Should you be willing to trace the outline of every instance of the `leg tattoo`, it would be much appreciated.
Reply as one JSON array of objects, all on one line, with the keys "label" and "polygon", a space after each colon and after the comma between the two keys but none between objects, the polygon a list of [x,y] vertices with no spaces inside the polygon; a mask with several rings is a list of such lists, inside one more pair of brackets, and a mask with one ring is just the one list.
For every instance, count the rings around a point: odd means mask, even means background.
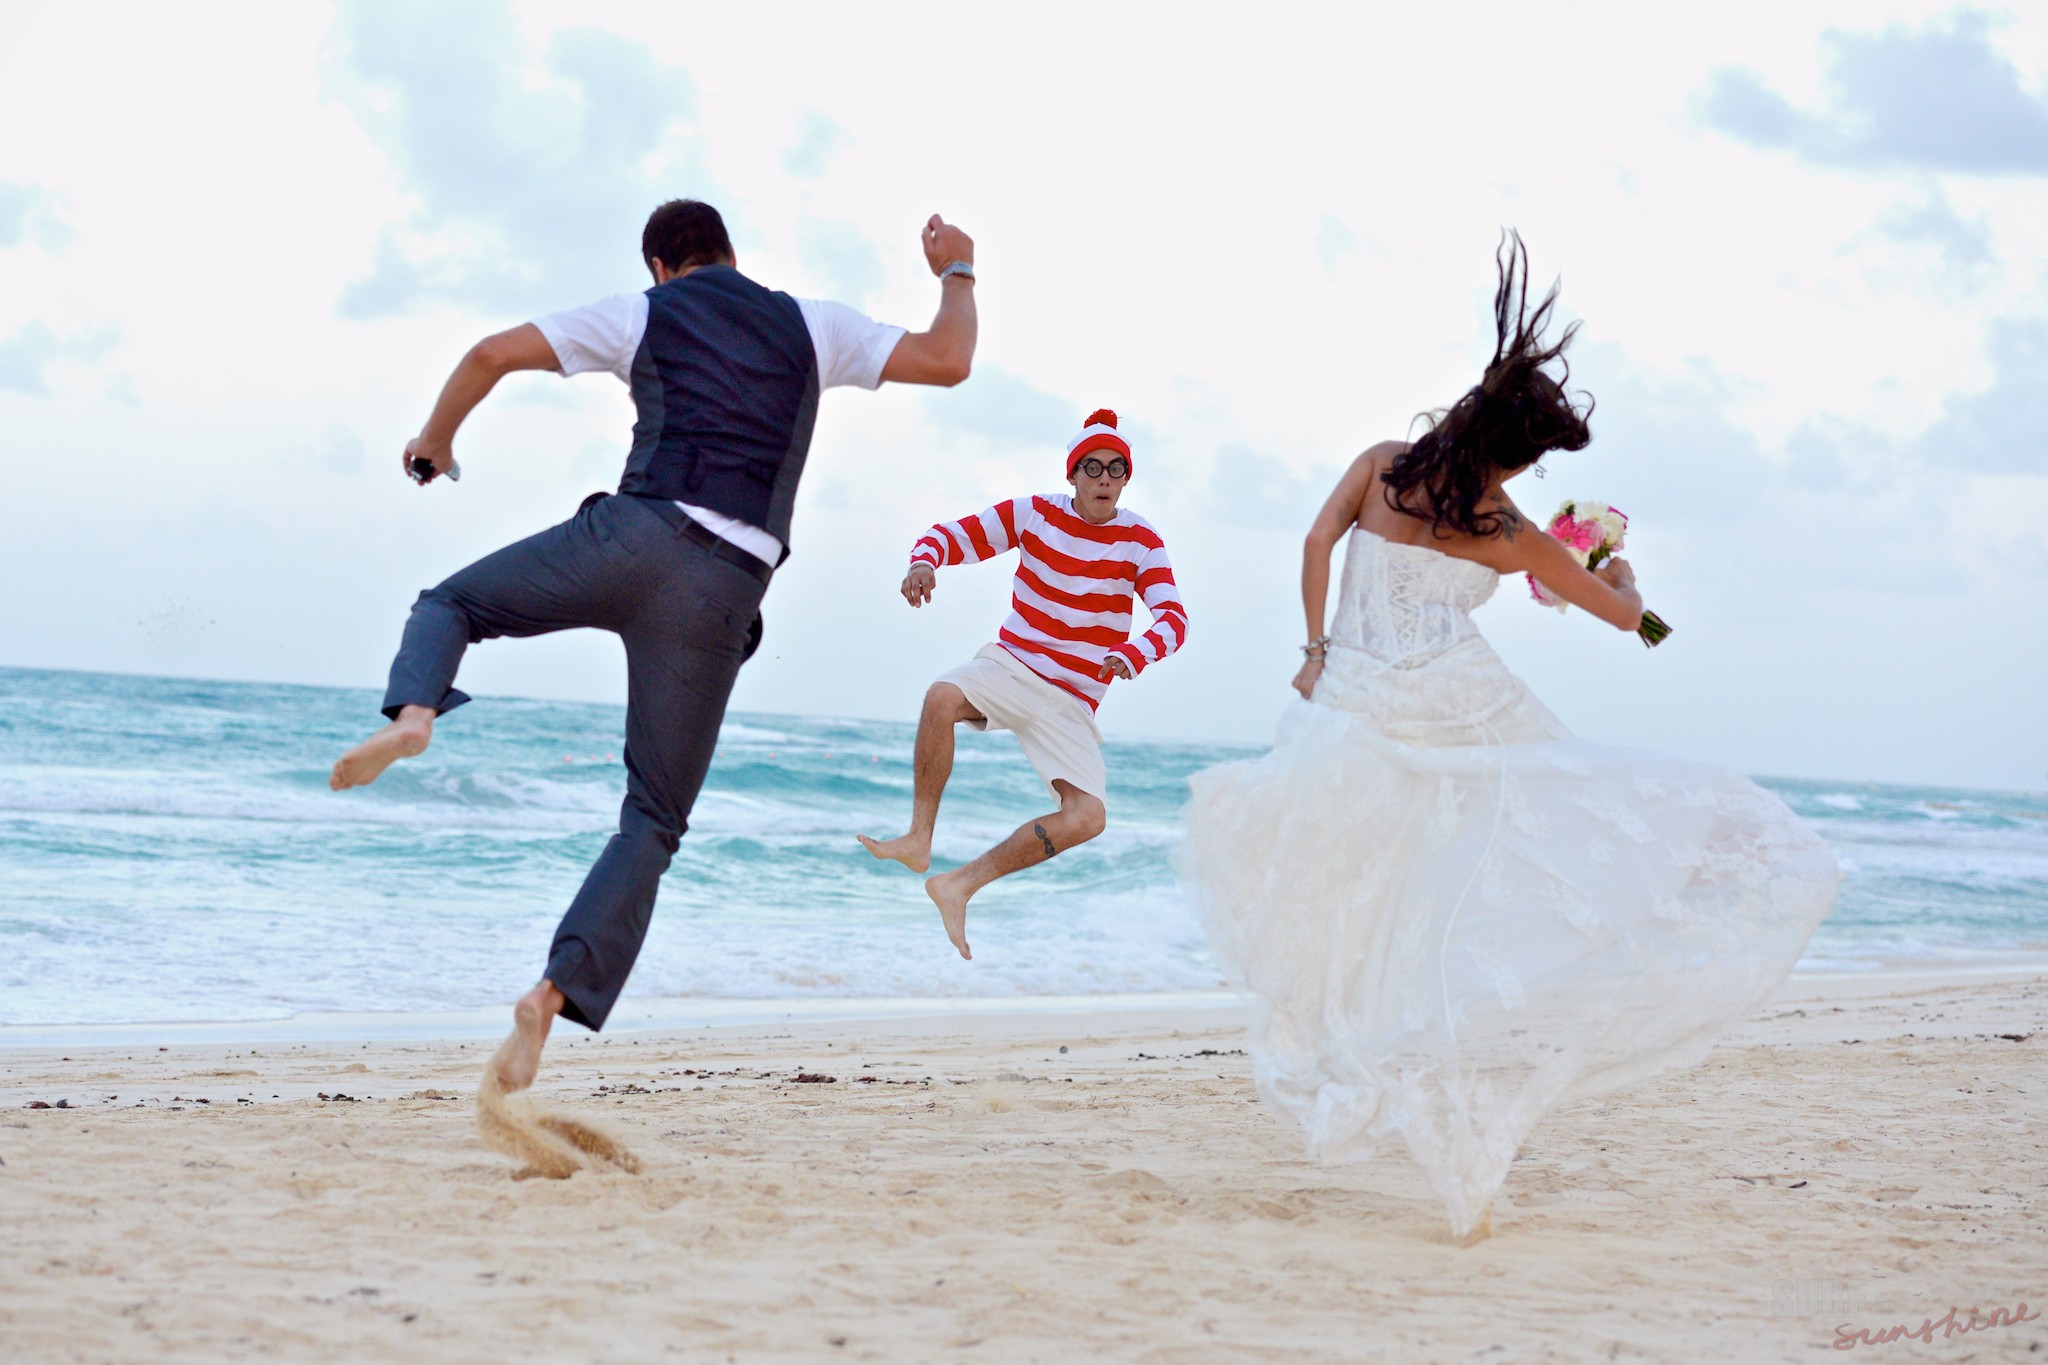
[{"label": "leg tattoo", "polygon": [[1097,798],[1062,792],[1062,810],[1016,829],[1001,842],[967,864],[926,880],[925,890],[940,911],[946,932],[963,959],[971,958],[964,930],[969,899],[990,882],[1033,865],[1032,838],[1036,839],[1043,853],[1040,861],[1054,857],[1060,850],[1047,823],[1058,825],[1060,836],[1071,847],[1088,841],[1103,831],[1102,806]]}]

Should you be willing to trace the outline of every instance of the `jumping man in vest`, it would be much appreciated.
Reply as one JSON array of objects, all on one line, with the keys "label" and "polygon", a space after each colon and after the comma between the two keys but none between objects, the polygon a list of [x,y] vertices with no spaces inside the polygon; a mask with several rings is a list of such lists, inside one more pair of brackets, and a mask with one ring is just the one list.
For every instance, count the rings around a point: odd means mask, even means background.
[{"label": "jumping man in vest", "polygon": [[976,341],[972,239],[934,214],[922,230],[923,253],[941,285],[940,307],[928,332],[908,334],[836,303],[793,299],[742,276],[720,215],[705,203],[679,199],[656,208],[643,230],[642,253],[655,287],[543,318],[481,340],[459,363],[403,462],[420,484],[456,468],[451,444],[460,424],[502,376],[515,370],[608,371],[630,386],[638,415],[619,495],[590,498],[572,519],[475,562],[417,599],[391,670],[383,712],[391,722],[335,763],[329,783],[335,791],[372,782],[393,761],[425,750],[436,719],[469,699],[452,685],[468,644],[590,626],[619,634],[628,659],[627,788],[619,825],[557,928],[543,979],[514,1005],[515,1028],[491,1063],[504,1090],[530,1086],[555,1015],[600,1030],[628,977],[649,925],[659,880],[675,853],[710,762],[736,673],[760,640],[759,606],[773,569],[789,554],[791,512],[822,390],[847,384],[872,389],[884,381],[951,386],[967,378]]}]

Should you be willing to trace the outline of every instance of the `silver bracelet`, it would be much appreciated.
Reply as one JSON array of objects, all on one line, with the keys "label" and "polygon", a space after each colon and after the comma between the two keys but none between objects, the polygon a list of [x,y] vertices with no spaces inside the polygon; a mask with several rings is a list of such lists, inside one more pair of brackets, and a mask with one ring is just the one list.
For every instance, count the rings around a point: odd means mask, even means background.
[{"label": "silver bracelet", "polygon": [[1303,653],[1310,659],[1320,659],[1324,657],[1328,646],[1331,642],[1331,636],[1326,634],[1311,640],[1308,644],[1301,647]]},{"label": "silver bracelet", "polygon": [[975,280],[975,272],[972,263],[956,260],[947,264],[941,271],[938,278],[942,282],[949,277],[958,276],[963,277],[971,282]]}]

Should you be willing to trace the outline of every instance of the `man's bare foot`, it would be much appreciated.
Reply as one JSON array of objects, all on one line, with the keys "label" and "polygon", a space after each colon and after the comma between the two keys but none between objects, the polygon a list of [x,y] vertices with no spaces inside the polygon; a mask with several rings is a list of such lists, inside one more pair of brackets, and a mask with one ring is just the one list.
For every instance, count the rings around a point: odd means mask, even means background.
[{"label": "man's bare foot", "polygon": [[971,960],[971,952],[965,936],[965,924],[968,895],[959,888],[959,870],[929,878],[924,884],[927,894],[938,908],[948,937],[963,958]]},{"label": "man's bare foot", "polygon": [[514,1009],[515,1028],[494,1055],[490,1065],[503,1090],[508,1093],[529,1088],[536,1077],[541,1054],[551,1028],[552,1021],[564,1003],[564,996],[549,981],[543,980],[516,1003]]},{"label": "man's bare foot", "polygon": [[424,751],[430,743],[435,713],[431,707],[405,706],[399,716],[347,753],[332,766],[329,782],[330,789],[337,791],[370,784],[395,760],[415,756]]},{"label": "man's bare foot", "polygon": [[930,864],[930,840],[910,833],[895,839],[883,841],[864,835],[856,836],[861,845],[877,859],[898,861],[914,872],[921,873],[928,871]]}]

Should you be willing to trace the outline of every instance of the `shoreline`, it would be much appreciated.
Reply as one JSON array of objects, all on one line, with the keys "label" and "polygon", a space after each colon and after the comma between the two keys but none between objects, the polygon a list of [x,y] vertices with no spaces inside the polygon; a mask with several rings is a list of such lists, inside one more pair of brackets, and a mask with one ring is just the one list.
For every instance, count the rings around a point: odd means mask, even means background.
[{"label": "shoreline", "polygon": [[[621,999],[600,1035],[563,1024],[576,1037],[754,1028],[791,1024],[878,1023],[932,1019],[1112,1015],[1227,1009],[1240,1004],[1237,992],[1221,989],[1068,996],[936,997],[687,998]],[[239,1020],[0,1025],[0,1054],[25,1049],[114,1047],[161,1043],[211,1044],[465,1041],[501,1038],[508,1028],[510,1000],[506,1004],[459,1011],[342,1013],[308,1012],[268,1019]]]},{"label": "shoreline", "polygon": [[[821,1024],[870,1024],[965,1018],[1112,1016],[1118,1018],[1191,1012],[1241,1015],[1247,1001],[1234,989],[1216,989],[1074,995],[740,998],[688,997],[620,1000],[602,1036]],[[250,1019],[0,1024],[0,1054],[40,1049],[174,1045],[472,1041],[501,1038],[507,1029],[507,1004],[451,1011],[306,1012]],[[2048,954],[2021,958],[1942,961],[1892,958],[1849,969],[1834,965],[1793,972],[1772,1000],[1793,999],[1805,991],[1852,997],[2048,976]]]}]

